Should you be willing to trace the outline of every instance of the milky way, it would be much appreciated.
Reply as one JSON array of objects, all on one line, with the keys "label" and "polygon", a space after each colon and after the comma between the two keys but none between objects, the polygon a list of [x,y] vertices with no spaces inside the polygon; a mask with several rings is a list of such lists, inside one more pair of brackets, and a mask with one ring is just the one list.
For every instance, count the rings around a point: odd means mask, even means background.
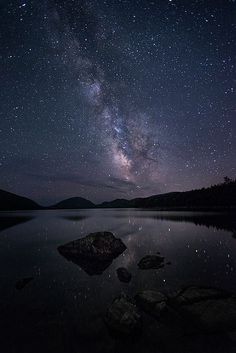
[{"label": "milky way", "polygon": [[1,5],[1,63],[3,79],[1,83],[1,157],[0,162],[1,188],[26,195],[46,204],[70,196],[82,196],[97,201],[115,198],[143,196],[176,190],[184,190],[219,182],[226,175],[235,178],[235,111],[236,3],[232,1],[125,1],[61,1],[46,0],[42,1],[7,1]]},{"label": "milky way", "polygon": [[[152,126],[149,116],[129,100],[129,84],[121,74],[117,74],[117,68],[113,71],[114,77],[109,77],[110,71],[102,57],[106,48],[108,59],[113,50],[116,30],[109,22],[108,29],[104,25],[105,13],[98,14],[100,8],[90,2],[82,2],[79,13],[86,13],[86,17],[82,20],[87,20],[88,24],[83,24],[82,28],[77,28],[77,23],[80,27],[80,21],[77,17],[77,12],[73,13],[73,7],[68,10],[72,18],[72,23],[68,22],[67,5],[62,10],[60,6],[53,6],[49,19],[51,27],[51,41],[53,49],[58,47],[63,62],[73,74],[79,92],[82,96],[87,109],[92,119],[88,128],[95,131],[96,138],[89,133],[88,138],[95,139],[97,144],[103,148],[100,154],[101,160],[107,160],[111,166],[111,173],[109,177],[108,185],[113,186],[115,179],[112,175],[120,179],[120,184],[127,185],[126,191],[132,192],[136,189],[145,187],[147,174],[150,181],[156,182],[158,146],[157,134],[153,133],[152,129],[158,128],[158,124]],[[116,49],[114,55],[122,55],[123,49]],[[87,52],[87,42],[92,43],[93,49]],[[85,34],[81,37],[81,30],[85,28]],[[90,27],[95,27],[94,33],[90,31]],[[90,19],[93,21],[91,26]],[[101,27],[103,31],[101,36]]]}]

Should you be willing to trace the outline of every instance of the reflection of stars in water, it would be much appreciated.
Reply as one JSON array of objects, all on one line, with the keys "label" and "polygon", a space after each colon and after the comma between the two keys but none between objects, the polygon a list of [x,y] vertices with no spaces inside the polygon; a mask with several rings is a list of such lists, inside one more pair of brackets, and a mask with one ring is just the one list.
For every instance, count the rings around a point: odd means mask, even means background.
[{"label": "reflection of stars in water", "polygon": [[123,257],[122,262],[123,266],[127,267],[128,268],[134,264],[137,256],[135,249],[133,246],[129,246],[133,243],[133,235],[129,235],[125,237],[125,241],[128,251],[127,249],[126,253],[122,254]]}]

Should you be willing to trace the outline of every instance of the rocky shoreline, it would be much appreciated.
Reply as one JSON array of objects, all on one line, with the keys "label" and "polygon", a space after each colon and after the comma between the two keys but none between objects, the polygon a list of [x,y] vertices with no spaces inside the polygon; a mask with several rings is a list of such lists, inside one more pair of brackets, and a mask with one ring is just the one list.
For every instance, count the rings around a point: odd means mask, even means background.
[{"label": "rocky shoreline", "polygon": [[[107,307],[102,319],[110,336],[123,342],[125,340],[142,339],[155,347],[162,345],[169,346],[178,341],[184,342],[190,338],[197,339],[202,336],[215,337],[223,335],[234,339],[236,330],[236,294],[216,288],[189,286],[170,295],[154,289],[141,290],[130,297],[123,293],[116,297]],[[90,234],[86,237],[61,246],[57,249],[64,257],[80,266],[89,274],[99,274],[105,270],[115,258],[126,250],[125,244],[111,233],[107,232]],[[142,258],[137,265],[139,270],[158,269],[171,262],[166,262],[164,257],[158,254],[147,255]],[[132,280],[132,275],[126,268],[122,267],[116,270],[117,276],[120,281],[128,284]],[[97,271],[91,271],[91,264],[95,265]]]}]

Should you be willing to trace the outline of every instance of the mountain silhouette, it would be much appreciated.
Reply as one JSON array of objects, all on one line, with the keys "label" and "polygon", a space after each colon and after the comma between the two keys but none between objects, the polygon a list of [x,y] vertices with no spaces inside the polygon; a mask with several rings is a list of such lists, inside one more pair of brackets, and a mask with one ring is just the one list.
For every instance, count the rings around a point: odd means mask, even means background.
[{"label": "mountain silhouette", "polygon": [[0,211],[4,211],[9,210],[9,211],[14,210],[29,210],[42,209],[42,207],[40,206],[35,202],[25,197],[20,196],[13,193],[2,190],[0,190]]},{"label": "mountain silhouette", "polygon": [[118,199],[96,205],[89,200],[79,197],[74,197],[63,200],[56,204],[48,207],[42,207],[35,202],[29,199],[6,191],[0,190],[0,210],[20,210],[51,209],[80,209],[103,208],[153,208],[161,210],[200,210],[234,209],[236,206],[236,180],[232,180],[226,177],[225,182],[206,188],[182,192],[173,192],[155,195],[143,198],[135,198],[130,200],[124,199]]},{"label": "mountain silhouette", "polygon": [[149,197],[143,198],[137,198],[129,200],[120,199],[114,200],[110,202],[104,202],[96,207],[105,208],[124,208],[122,207],[130,208],[145,208],[170,209],[174,210],[175,209],[206,209],[229,208],[236,207],[236,180],[229,180],[229,181],[206,188],[182,192],[172,192],[163,194],[155,195]]},{"label": "mountain silhouette", "polygon": [[83,209],[94,208],[95,206],[95,204],[88,200],[84,198],[78,197],[74,197],[72,198],[66,199],[50,207],[50,208],[57,209]]}]

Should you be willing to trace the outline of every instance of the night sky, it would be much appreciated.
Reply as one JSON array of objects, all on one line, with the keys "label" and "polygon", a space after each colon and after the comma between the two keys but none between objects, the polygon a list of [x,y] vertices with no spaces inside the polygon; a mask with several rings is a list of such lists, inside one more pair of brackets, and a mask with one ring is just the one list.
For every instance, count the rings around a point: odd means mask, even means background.
[{"label": "night sky", "polygon": [[4,1],[0,4],[0,75],[0,188],[32,198],[45,205],[71,196],[81,196],[96,202],[118,198],[129,198],[201,187],[220,182],[225,175],[235,178],[236,152],[236,96],[236,2],[231,0],[158,0],[152,1],[116,0],[96,1],[70,0],[64,1],[56,0]]}]

